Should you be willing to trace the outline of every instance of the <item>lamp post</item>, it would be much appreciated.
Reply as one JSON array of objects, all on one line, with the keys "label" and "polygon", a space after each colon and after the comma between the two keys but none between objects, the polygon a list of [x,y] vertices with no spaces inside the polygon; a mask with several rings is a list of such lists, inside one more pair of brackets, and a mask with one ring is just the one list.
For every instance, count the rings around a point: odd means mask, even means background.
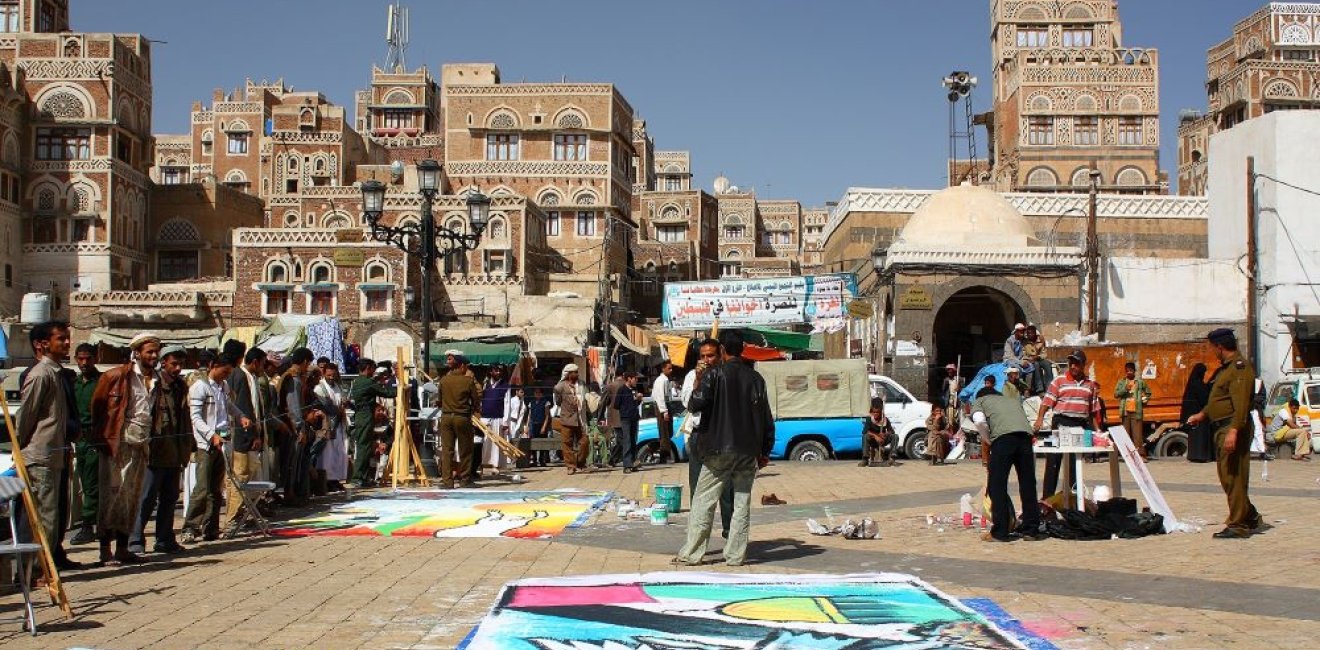
[{"label": "lamp post", "polygon": [[[878,331],[876,337],[878,339],[879,351],[873,360],[879,374],[885,374],[885,356],[887,352],[887,340],[888,320],[889,316],[884,308],[886,302],[882,293],[877,293],[877,305],[873,312],[873,316]],[[873,262],[877,279],[876,282],[881,292],[889,284],[886,280],[887,261],[889,252],[887,247],[877,246],[872,253]]]},{"label": "lamp post", "polygon": [[418,257],[421,267],[421,305],[422,361],[424,371],[429,377],[431,362],[431,343],[432,275],[442,252],[446,256],[463,253],[475,249],[488,222],[490,199],[479,192],[473,192],[467,199],[469,233],[456,231],[436,225],[433,210],[433,202],[440,190],[441,165],[437,161],[428,159],[417,163],[419,192],[422,197],[422,211],[420,224],[387,226],[382,224],[386,186],[382,183],[374,180],[362,182],[363,209],[373,240],[391,244],[410,255]]}]

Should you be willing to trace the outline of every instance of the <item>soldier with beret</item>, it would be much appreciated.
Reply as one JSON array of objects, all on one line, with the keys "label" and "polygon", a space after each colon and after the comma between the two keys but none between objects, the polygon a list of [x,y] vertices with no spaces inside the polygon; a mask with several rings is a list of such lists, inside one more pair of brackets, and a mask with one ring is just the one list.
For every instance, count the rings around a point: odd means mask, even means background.
[{"label": "soldier with beret", "polygon": [[1206,408],[1188,418],[1187,424],[1194,427],[1203,422],[1209,422],[1218,452],[1217,465],[1219,480],[1228,500],[1229,512],[1225,529],[1213,535],[1216,539],[1246,539],[1263,524],[1263,518],[1250,501],[1248,491],[1250,466],[1251,424],[1250,415],[1253,405],[1254,370],[1238,350],[1238,341],[1231,329],[1221,328],[1210,332],[1207,339],[1221,365],[1211,379],[1212,387]]}]

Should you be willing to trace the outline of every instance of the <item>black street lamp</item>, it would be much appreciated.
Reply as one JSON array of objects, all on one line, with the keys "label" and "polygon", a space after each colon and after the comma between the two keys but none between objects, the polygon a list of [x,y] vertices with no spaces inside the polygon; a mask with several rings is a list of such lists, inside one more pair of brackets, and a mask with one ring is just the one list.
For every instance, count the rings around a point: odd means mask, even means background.
[{"label": "black street lamp", "polygon": [[419,190],[422,197],[422,211],[420,224],[387,226],[380,223],[384,208],[386,185],[376,180],[362,182],[363,209],[373,240],[392,244],[407,254],[419,257],[421,268],[421,317],[423,370],[429,377],[431,361],[431,316],[432,300],[431,277],[441,253],[445,256],[464,253],[475,249],[488,222],[490,199],[476,190],[467,197],[469,233],[456,231],[436,225],[432,208],[433,201],[440,191],[441,164],[434,160],[424,160],[417,163]]}]

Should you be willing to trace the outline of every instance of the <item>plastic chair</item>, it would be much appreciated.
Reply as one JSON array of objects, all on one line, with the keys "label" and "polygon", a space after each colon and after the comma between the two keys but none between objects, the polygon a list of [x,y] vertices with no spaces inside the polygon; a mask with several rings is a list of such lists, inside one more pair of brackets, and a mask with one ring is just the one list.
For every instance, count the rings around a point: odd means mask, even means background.
[{"label": "plastic chair", "polygon": [[14,556],[19,568],[19,575],[25,607],[25,616],[18,618],[12,618],[3,620],[24,620],[33,637],[37,634],[37,628],[30,590],[32,571],[32,561],[42,548],[37,543],[19,543],[17,519],[18,503],[25,489],[25,483],[18,477],[0,476],[0,502],[4,502],[8,511],[8,516],[11,538],[5,543],[0,543],[0,556]]}]

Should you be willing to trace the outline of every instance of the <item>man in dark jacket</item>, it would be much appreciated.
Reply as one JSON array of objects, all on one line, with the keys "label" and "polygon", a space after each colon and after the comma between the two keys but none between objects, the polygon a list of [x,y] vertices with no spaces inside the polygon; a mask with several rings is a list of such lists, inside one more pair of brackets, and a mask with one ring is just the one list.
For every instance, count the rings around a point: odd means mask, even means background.
[{"label": "man in dark jacket", "polygon": [[724,549],[725,563],[730,566],[741,566],[745,561],[750,525],[751,492],[756,471],[768,463],[768,455],[774,444],[774,427],[764,380],[741,356],[744,346],[741,336],[732,331],[720,335],[724,360],[722,364],[707,371],[698,382],[690,401],[691,410],[701,415],[697,438],[701,454],[702,469],[691,509],[686,542],[673,563],[692,566],[700,564],[704,558],[718,500],[726,485],[732,484],[734,492],[734,507],[729,537]]},{"label": "man in dark jacket", "polygon": [[154,397],[148,443],[149,450],[147,473],[139,503],[137,519],[129,540],[129,551],[138,554],[145,553],[145,525],[155,516],[155,541],[152,552],[172,555],[185,549],[176,541],[174,530],[174,515],[179,496],[182,471],[192,456],[191,424],[187,408],[187,388],[179,374],[187,352],[180,346],[169,346],[162,351],[159,371],[160,388]]},{"label": "man in dark jacket", "polygon": [[639,378],[637,373],[629,371],[622,374],[623,384],[614,391],[614,396],[611,406],[617,414],[618,425],[615,431],[616,445],[619,449],[624,473],[630,473],[636,470],[636,451],[640,413],[640,394],[635,391]]}]

